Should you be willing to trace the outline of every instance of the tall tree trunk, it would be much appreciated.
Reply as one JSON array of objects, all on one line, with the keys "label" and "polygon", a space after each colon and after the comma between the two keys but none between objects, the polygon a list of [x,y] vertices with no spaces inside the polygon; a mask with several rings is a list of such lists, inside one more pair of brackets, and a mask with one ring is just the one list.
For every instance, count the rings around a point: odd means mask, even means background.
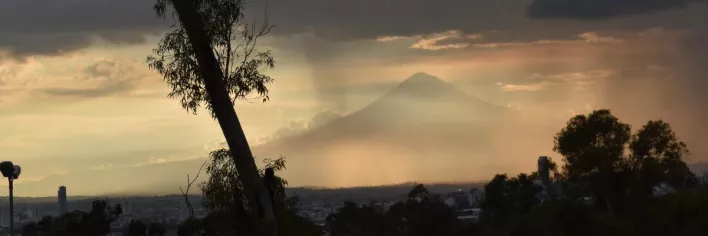
[{"label": "tall tree trunk", "polygon": [[243,189],[247,199],[251,219],[257,224],[256,228],[260,234],[271,235],[277,235],[277,223],[275,219],[273,206],[269,200],[268,192],[260,176],[245,135],[224,84],[224,77],[204,29],[204,23],[196,8],[193,0],[171,0],[183,27],[195,52],[201,74],[205,84],[205,88],[209,96],[213,111],[219,123],[231,153],[238,172],[243,185]]}]

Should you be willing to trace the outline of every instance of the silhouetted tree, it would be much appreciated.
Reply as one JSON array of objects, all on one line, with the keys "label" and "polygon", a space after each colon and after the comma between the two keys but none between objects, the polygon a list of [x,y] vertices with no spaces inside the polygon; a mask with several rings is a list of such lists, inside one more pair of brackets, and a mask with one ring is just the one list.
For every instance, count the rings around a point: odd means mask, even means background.
[{"label": "silhouetted tree", "polygon": [[337,212],[331,214],[326,217],[327,227],[332,236],[346,235],[351,236],[378,235],[385,235],[387,230],[384,216],[380,209],[372,206],[359,206],[353,202],[345,202],[344,206],[340,208]]},{"label": "silhouetted tree", "polygon": [[507,227],[512,235],[545,236],[550,236],[573,235],[582,236],[617,235],[610,216],[588,204],[575,200],[561,198],[547,201],[533,208],[527,213],[518,215],[513,223]]},{"label": "silhouetted tree", "polygon": [[586,187],[593,196],[608,209],[611,214],[621,207],[628,207],[639,198],[650,197],[653,187],[660,183],[666,183],[676,188],[683,188],[689,183],[694,182],[695,176],[691,173],[683,160],[689,153],[684,143],[679,141],[669,125],[662,121],[650,121],[634,134],[630,135],[630,126],[621,122],[607,110],[598,110],[586,115],[580,115],[573,117],[555,138],[554,149],[564,156],[564,174],[569,182],[574,182]]},{"label": "silhouetted tree", "polygon": [[[172,27],[173,31],[166,34],[160,42],[152,55],[147,60],[151,68],[162,74],[165,80],[172,88],[171,97],[179,97],[184,108],[195,113],[198,107],[205,105],[213,117],[218,120],[238,170],[248,204],[247,212],[252,220],[251,225],[256,223],[260,233],[270,232],[271,235],[277,235],[277,228],[273,208],[268,199],[268,193],[257,172],[257,168],[244,133],[234,109],[233,104],[236,99],[244,99],[255,90],[265,101],[268,97],[266,84],[272,81],[270,77],[261,73],[262,69],[275,66],[274,59],[268,51],[258,51],[256,45],[258,38],[269,33],[272,28],[267,22],[260,27],[241,23],[244,1],[218,0],[158,0],[154,8],[159,17],[164,17],[169,5],[173,7],[179,19]],[[264,209],[259,217],[257,209]]]},{"label": "silhouetted tree", "polygon": [[481,205],[482,213],[480,220],[489,227],[486,231],[493,232],[496,234],[513,232],[513,228],[508,226],[520,220],[520,216],[528,213],[532,209],[540,203],[537,194],[541,191],[541,187],[533,182],[530,176],[522,173],[516,177],[508,178],[506,174],[497,175],[484,187],[485,191],[485,199]]},{"label": "silhouetted tree", "polygon": [[[482,217],[478,228],[481,235],[503,235],[548,236],[575,235],[586,236],[603,235],[630,236],[689,235],[693,236],[706,235],[708,227],[700,223],[708,220],[708,190],[704,187],[696,185],[697,179],[690,171],[684,161],[689,152],[684,143],[679,140],[668,124],[660,120],[648,122],[632,135],[629,125],[622,123],[607,110],[599,110],[586,115],[579,115],[571,118],[563,129],[555,136],[554,149],[564,157],[562,169],[555,172],[553,178],[562,184],[562,196],[542,202],[534,197],[538,186],[530,180],[538,178],[538,173],[509,178],[505,175],[496,175],[485,187],[486,198],[482,205]],[[669,185],[678,191],[659,197],[653,195],[654,187],[662,183]],[[584,196],[592,196],[595,204],[589,204]]]},{"label": "silhouetted tree", "polygon": [[58,217],[45,216],[39,222],[27,224],[23,229],[23,235],[33,235],[42,236],[46,235],[67,236],[92,236],[105,235],[110,233],[110,224],[115,221],[122,212],[120,205],[110,206],[105,200],[97,200],[92,202],[92,206],[89,212],[75,211],[69,212]]},{"label": "silhouetted tree", "polygon": [[609,211],[613,213],[613,208],[617,205],[615,192],[622,184],[616,181],[621,173],[618,169],[622,167],[626,145],[630,138],[630,126],[619,121],[616,117],[612,116],[609,110],[597,110],[587,116],[583,115],[578,115],[570,119],[565,127],[555,137],[555,141],[553,149],[563,155],[565,164],[564,170],[569,181],[581,183],[591,191],[597,199],[601,199]]},{"label": "silhouetted tree", "polygon": [[471,224],[465,224],[457,219],[456,215],[451,208],[447,206],[439,195],[430,194],[422,184],[416,184],[411,190],[407,200],[396,203],[386,210],[379,206],[373,204],[360,206],[353,202],[347,202],[340,209],[326,217],[327,226],[332,236],[348,235],[346,236],[362,235],[410,236],[439,235],[470,235],[465,233],[476,233],[477,229]]},{"label": "silhouetted tree", "polygon": [[150,224],[148,228],[148,235],[151,236],[163,236],[166,234],[166,230],[164,225],[160,223],[154,222]]},{"label": "silhouetted tree", "polygon": [[682,189],[697,182],[694,175],[690,171],[683,158],[690,154],[684,143],[678,140],[668,123],[660,121],[650,121],[640,129],[633,135],[629,144],[629,149],[633,152],[629,156],[628,171],[634,174],[634,180],[639,186],[639,195],[650,195],[652,187],[660,182],[664,182],[676,189]]},{"label": "silhouetted tree", "polygon": [[205,229],[204,224],[202,219],[188,219],[181,222],[178,226],[177,235],[180,236],[196,236],[205,235],[206,230]]},{"label": "silhouetted tree", "polygon": [[[209,213],[208,217],[203,220],[206,232],[214,231],[223,234],[228,234],[232,232],[243,232],[248,230],[243,223],[248,223],[245,211],[246,204],[240,175],[233,162],[233,158],[229,158],[231,154],[227,149],[221,149],[210,152],[210,162],[206,167],[206,171],[210,178],[199,186],[204,194],[204,205]],[[265,168],[259,171],[264,180],[269,182],[269,188],[273,190],[273,201],[278,221],[279,233],[283,235],[320,235],[321,231],[318,227],[308,220],[298,215],[296,207],[297,203],[297,197],[287,197],[285,192],[286,180],[280,177],[276,173],[285,169],[286,162],[284,156],[274,160],[264,158]],[[271,170],[273,175],[265,179],[266,170]]]},{"label": "silhouetted tree", "polygon": [[430,195],[429,191],[425,188],[423,184],[416,184],[412,190],[408,193],[408,198],[411,199],[418,199],[420,200],[427,199]]},{"label": "silhouetted tree", "polygon": [[131,220],[129,224],[127,229],[126,236],[148,236],[148,231],[147,233],[148,228],[145,223],[139,220]]},{"label": "silhouetted tree", "polygon": [[[210,178],[204,183],[200,184],[200,187],[205,196],[204,201],[205,207],[210,211],[215,212],[219,211],[224,212],[243,212],[246,206],[246,200],[240,173],[235,167],[231,152],[227,149],[221,149],[210,152],[209,156],[211,161],[206,167],[206,171]],[[287,185],[287,181],[275,175],[272,177],[275,199],[282,201],[285,195],[285,185]],[[265,167],[277,171],[285,170],[285,160],[283,156],[275,160],[268,159],[264,159]],[[264,170],[259,170],[260,175],[265,175]]]},{"label": "silhouetted tree", "polygon": [[385,214],[385,220],[391,225],[385,226],[387,234],[411,236],[438,235],[455,235],[462,230],[462,225],[451,208],[447,206],[439,196],[435,195],[430,195],[421,201],[414,200],[410,200],[392,205]]}]

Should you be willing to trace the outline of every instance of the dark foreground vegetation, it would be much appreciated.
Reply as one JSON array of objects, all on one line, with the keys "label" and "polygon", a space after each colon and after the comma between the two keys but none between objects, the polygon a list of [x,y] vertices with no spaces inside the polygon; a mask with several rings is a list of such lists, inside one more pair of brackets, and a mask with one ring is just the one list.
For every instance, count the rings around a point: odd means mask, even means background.
[{"label": "dark foreground vegetation", "polygon": [[[406,198],[387,208],[377,204],[360,204],[348,202],[336,212],[327,217],[324,229],[297,214],[297,196],[285,196],[286,181],[274,175],[269,177],[266,170],[278,171],[285,168],[285,159],[265,160],[266,169],[259,171],[265,180],[270,179],[274,190],[273,198],[280,235],[322,235],[326,232],[332,235],[360,236],[379,235],[421,236],[474,235],[504,236],[521,235],[557,236],[566,235],[600,235],[699,236],[708,235],[708,186],[690,172],[683,159],[690,155],[686,145],[678,139],[668,124],[662,121],[650,121],[632,134],[629,125],[621,122],[607,110],[599,110],[590,114],[573,117],[555,137],[554,150],[562,156],[562,163],[548,162],[548,168],[551,185],[540,184],[543,173],[534,172],[510,177],[505,174],[496,175],[484,186],[485,198],[480,207],[483,211],[476,222],[459,220],[453,210],[445,204],[441,196],[431,193],[421,184],[415,185]],[[193,217],[179,225],[178,235],[252,235],[248,211],[238,173],[227,148],[210,152],[211,161],[206,168],[210,180],[199,185],[205,197],[202,203],[210,214],[200,219]],[[104,201],[95,201],[89,213],[74,211],[57,218],[47,217],[23,228],[23,235],[105,235],[111,222],[122,213],[120,206],[111,207]],[[159,224],[134,221],[124,231],[124,235],[164,235],[165,231]]]}]

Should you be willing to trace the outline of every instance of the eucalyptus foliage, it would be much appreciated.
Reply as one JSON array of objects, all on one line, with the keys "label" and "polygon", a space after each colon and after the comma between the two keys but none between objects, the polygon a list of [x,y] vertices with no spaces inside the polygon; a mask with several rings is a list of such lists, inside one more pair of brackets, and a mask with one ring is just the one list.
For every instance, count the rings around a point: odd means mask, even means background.
[{"label": "eucalyptus foliage", "polygon": [[[200,187],[205,196],[204,203],[206,208],[212,212],[217,211],[237,211],[246,206],[245,197],[243,191],[243,185],[239,178],[239,174],[235,166],[231,157],[231,152],[227,149],[218,149],[209,154],[211,161],[206,167],[206,171],[209,175],[209,179],[200,185]],[[277,172],[285,169],[286,162],[284,156],[277,159],[264,159],[265,168],[272,168]],[[282,199],[285,195],[284,188],[288,184],[286,180],[276,176],[276,195]],[[264,169],[259,170],[262,177],[264,174]]]},{"label": "eucalyptus foliage", "polygon": [[[224,77],[223,82],[233,103],[238,99],[248,100],[259,99],[264,102],[268,100],[268,90],[267,85],[274,80],[261,71],[275,66],[275,60],[269,50],[261,50],[257,47],[258,39],[268,34],[274,26],[268,24],[267,19],[262,25],[242,23],[244,17],[242,12],[245,4],[243,0],[195,0],[197,11],[201,15],[205,26],[205,30]],[[210,98],[205,88],[204,79],[200,73],[194,50],[185,31],[175,13],[171,13],[173,21],[170,32],[166,33],[153,51],[153,55],[146,57],[150,68],[160,73],[173,90],[167,97],[174,98],[179,98],[182,107],[196,115],[198,107],[205,106],[215,119],[210,102]],[[157,0],[154,9],[159,17],[165,17],[171,4],[171,0]],[[257,96],[248,96],[254,93]]]}]

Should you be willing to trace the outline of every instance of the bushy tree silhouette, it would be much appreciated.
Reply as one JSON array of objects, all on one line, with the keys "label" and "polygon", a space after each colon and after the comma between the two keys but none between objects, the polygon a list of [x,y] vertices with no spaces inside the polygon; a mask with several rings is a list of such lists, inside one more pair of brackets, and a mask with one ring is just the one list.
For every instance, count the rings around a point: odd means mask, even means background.
[{"label": "bushy tree silhouette", "polygon": [[[203,203],[209,215],[202,219],[197,219],[184,223],[181,228],[182,235],[231,235],[235,233],[253,234],[248,224],[250,223],[246,211],[248,206],[243,187],[241,176],[234,164],[231,152],[227,149],[219,149],[209,153],[210,161],[205,168],[210,179],[199,185],[205,197]],[[284,156],[277,159],[264,159],[265,168],[258,171],[262,177],[267,174],[266,170],[270,170],[272,175],[268,178],[263,178],[273,191],[272,203],[275,208],[279,230],[280,235],[321,235],[321,230],[311,222],[297,214],[297,196],[287,197],[285,192],[286,180],[274,174],[285,169],[286,162]]]},{"label": "bushy tree silhouette", "polygon": [[506,225],[514,221],[515,216],[521,215],[529,212],[532,208],[540,203],[537,194],[541,191],[541,187],[533,183],[530,176],[522,173],[516,177],[508,178],[506,174],[497,175],[484,187],[485,191],[485,201],[481,204],[482,212],[482,218],[485,224],[492,226],[499,226],[500,230],[505,230]]},{"label": "bushy tree silhouette", "polygon": [[166,234],[166,230],[164,225],[160,223],[154,222],[152,224],[151,222],[148,228],[148,235],[151,236],[163,236]]},{"label": "bushy tree silhouette", "polygon": [[695,177],[689,170],[683,159],[689,154],[685,144],[679,140],[668,124],[662,121],[650,121],[632,135],[630,126],[621,122],[607,110],[598,110],[586,115],[580,115],[573,117],[561,131],[555,137],[554,150],[560,153],[564,158],[563,170],[568,182],[576,183],[586,188],[611,214],[629,207],[639,198],[650,197],[655,186],[661,183],[665,183],[677,189],[683,188],[690,184],[695,182]]},{"label": "bushy tree silhouette", "polygon": [[115,221],[122,212],[120,205],[110,206],[105,200],[96,200],[92,202],[92,206],[89,212],[73,211],[57,217],[46,216],[37,222],[28,224],[23,228],[22,235],[39,236],[50,235],[55,236],[92,236],[107,235],[110,231],[110,224]]},{"label": "bushy tree silhouette", "polygon": [[131,220],[127,228],[125,235],[128,236],[147,236],[148,234],[148,229],[147,225],[143,222],[139,220]]},{"label": "bushy tree silhouette", "polygon": [[[561,196],[544,202],[537,201],[533,195],[538,190],[532,180],[538,178],[537,173],[510,178],[503,174],[495,176],[485,187],[486,198],[483,204],[483,212],[479,227],[481,235],[631,235],[705,235],[708,227],[698,224],[708,216],[708,193],[705,186],[699,186],[697,179],[689,170],[684,160],[690,154],[685,144],[680,141],[669,125],[663,121],[649,121],[633,134],[629,125],[622,122],[608,110],[597,110],[589,114],[572,117],[555,137],[553,149],[563,156],[562,168],[554,173],[554,180],[559,181],[562,187]],[[653,194],[655,187],[661,183],[677,191],[660,197]]]},{"label": "bushy tree silhouette", "polygon": [[258,38],[268,33],[273,27],[266,23],[259,27],[242,23],[244,1],[220,0],[158,0],[154,8],[158,16],[164,17],[170,6],[174,9],[178,19],[174,23],[171,31],[164,36],[151,56],[147,58],[150,67],[160,73],[172,89],[169,97],[179,97],[182,106],[189,111],[196,113],[198,107],[205,106],[220,125],[228,146],[233,153],[231,157],[239,172],[244,194],[249,206],[246,211],[256,234],[277,235],[277,224],[267,190],[260,177],[248,143],[233,105],[235,99],[244,99],[254,91],[265,101],[268,97],[266,84],[272,81],[270,77],[260,72],[263,68],[274,67],[275,62],[269,51],[259,51],[256,46]]},{"label": "bushy tree silhouette", "polygon": [[445,205],[440,196],[431,193],[421,184],[416,184],[411,190],[408,199],[394,204],[387,210],[380,206],[374,205],[366,205],[360,206],[353,202],[347,202],[336,212],[329,215],[326,220],[328,229],[332,236],[347,235],[375,235],[409,236],[438,235],[466,235],[463,233],[475,233],[476,230],[458,220],[452,209]]}]

